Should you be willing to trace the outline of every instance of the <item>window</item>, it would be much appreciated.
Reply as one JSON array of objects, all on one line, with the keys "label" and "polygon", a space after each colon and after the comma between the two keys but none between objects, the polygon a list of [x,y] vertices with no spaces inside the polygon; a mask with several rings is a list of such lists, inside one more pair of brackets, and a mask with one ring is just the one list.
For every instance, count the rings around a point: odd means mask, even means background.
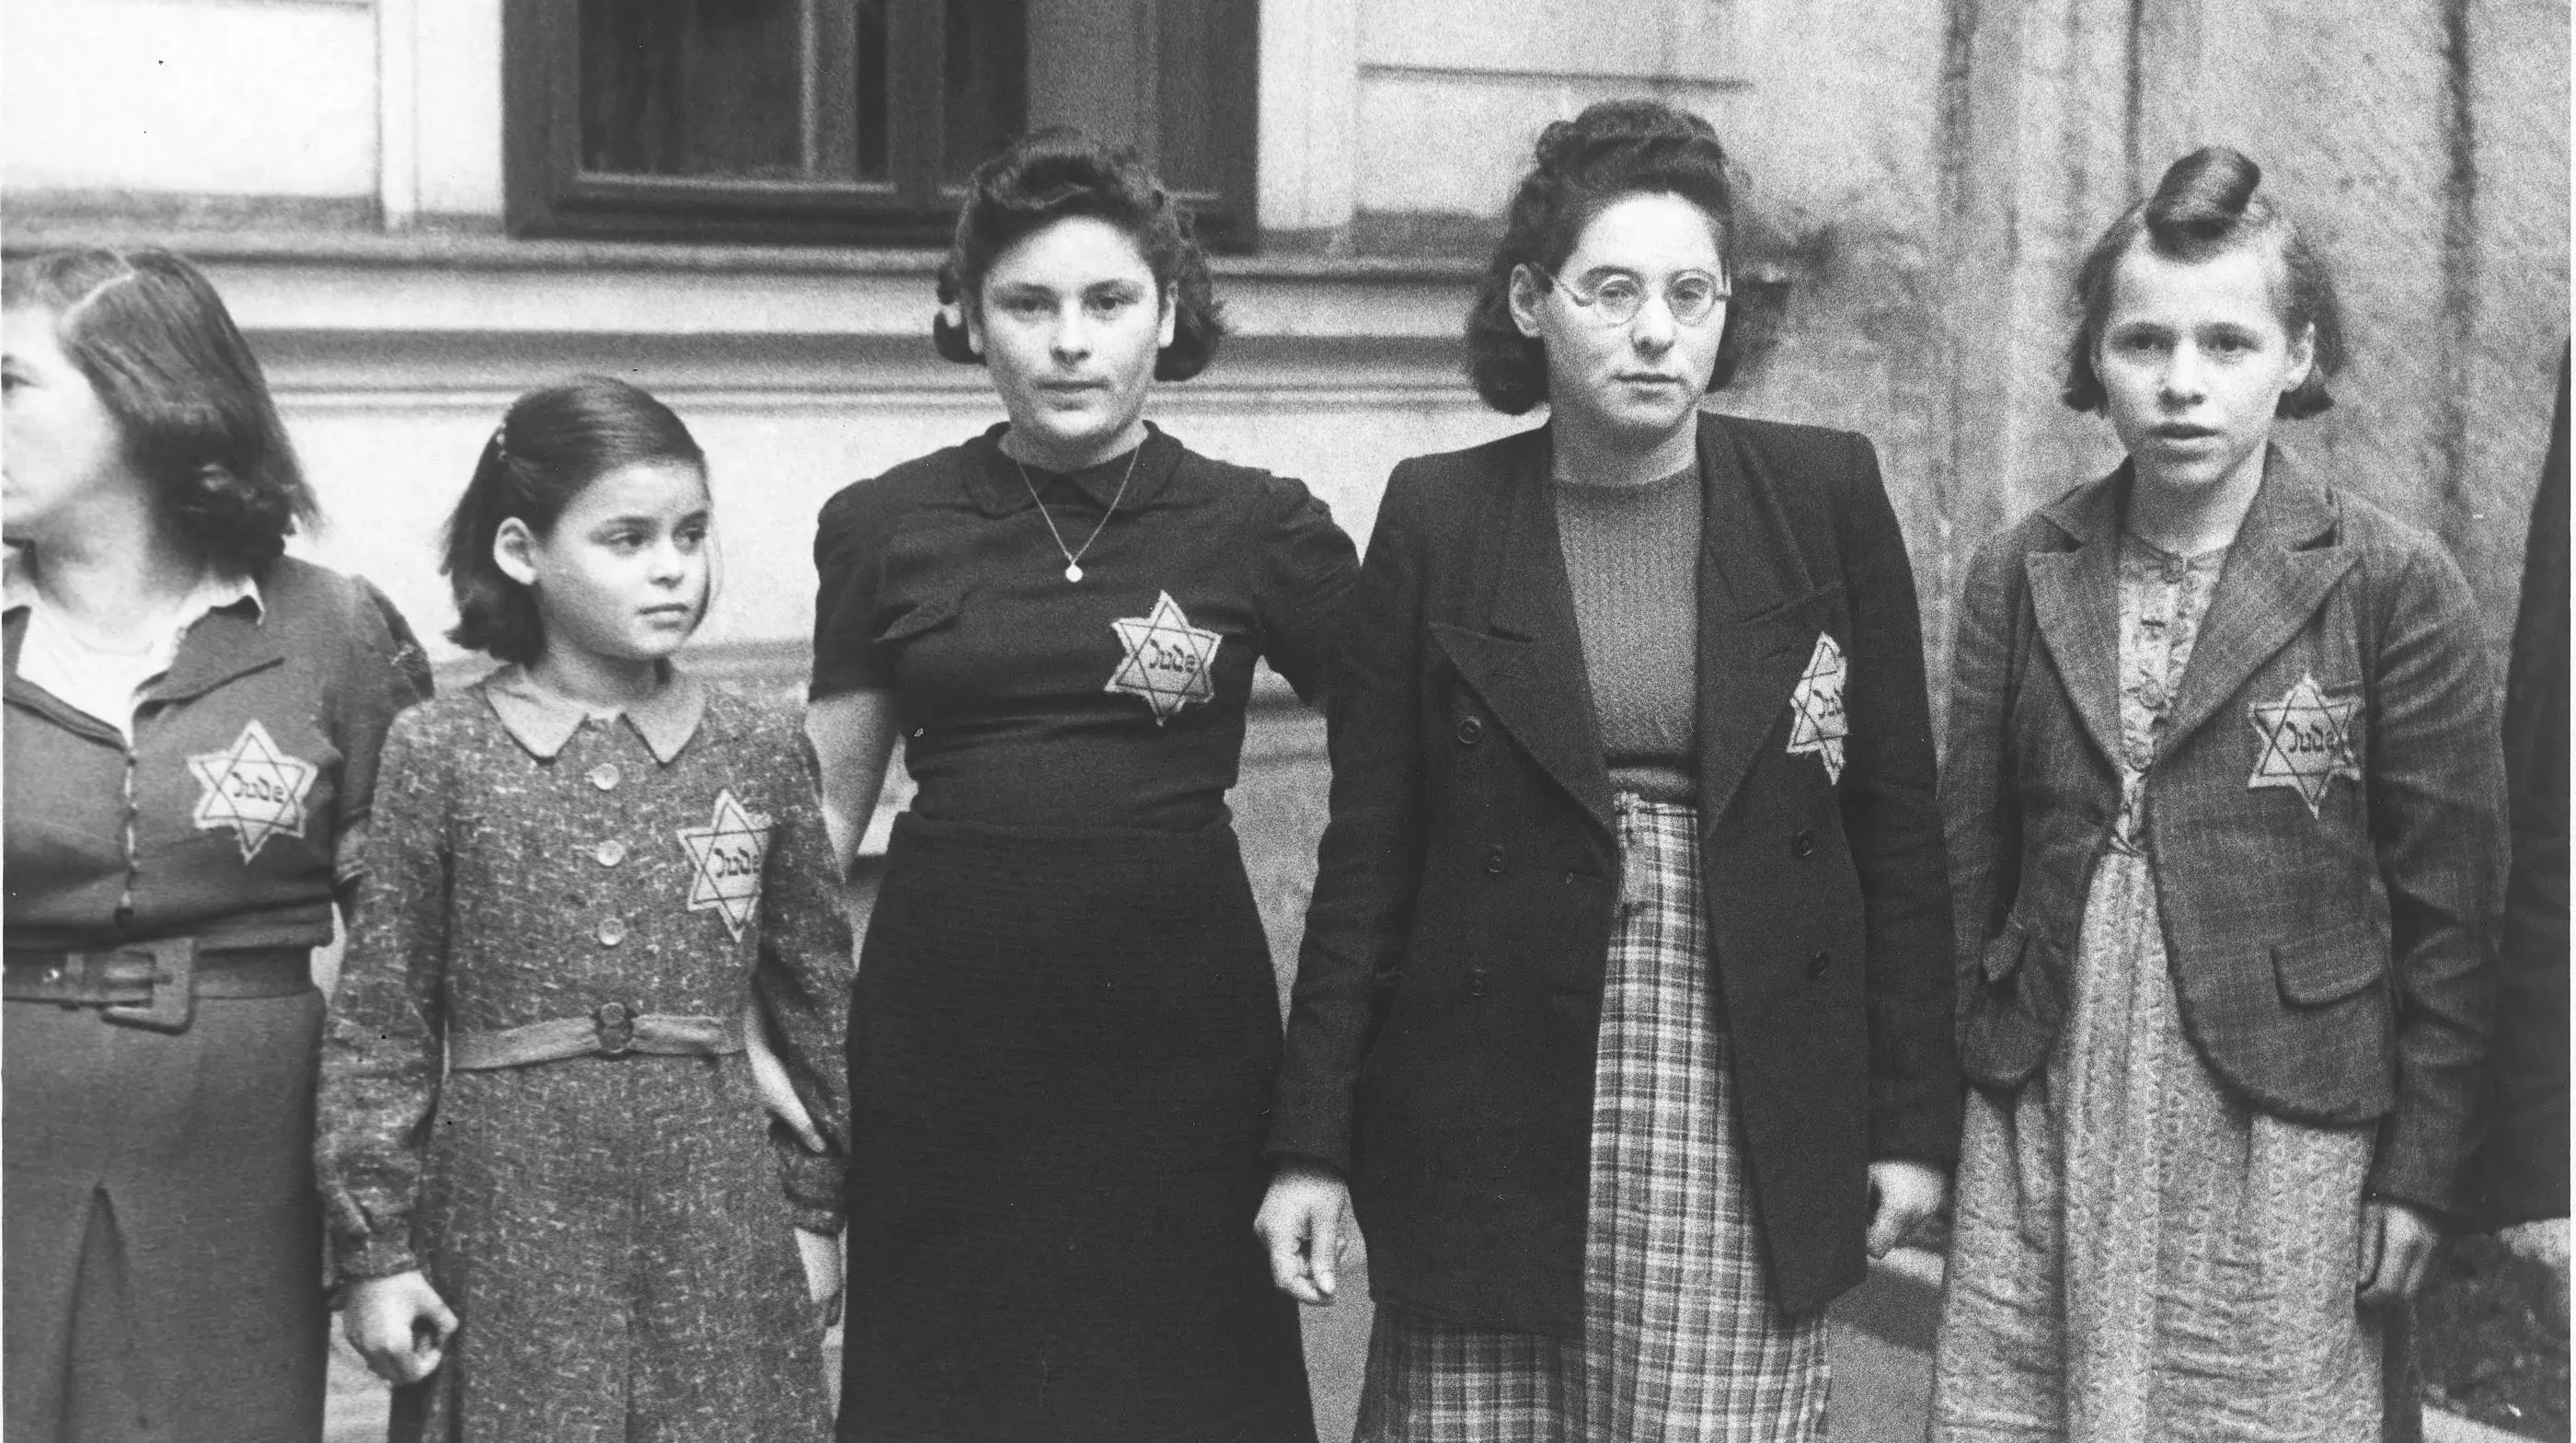
[{"label": "window", "polygon": [[1245,249],[1252,239],[1257,0],[507,0],[505,42],[508,222],[514,234],[936,246],[944,242],[971,169],[1026,128],[1060,122],[1140,146],[1192,205],[1212,246]]}]

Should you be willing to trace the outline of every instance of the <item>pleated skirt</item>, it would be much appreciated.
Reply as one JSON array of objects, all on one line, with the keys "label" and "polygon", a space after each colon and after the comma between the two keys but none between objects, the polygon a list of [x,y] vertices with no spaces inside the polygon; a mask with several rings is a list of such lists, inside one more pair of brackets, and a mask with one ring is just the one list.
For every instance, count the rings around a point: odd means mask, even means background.
[{"label": "pleated skirt", "polygon": [[1829,1379],[1823,1318],[1788,1319],[1772,1300],[1735,1112],[1727,1035],[1713,1024],[1710,967],[1694,807],[1618,797],[1625,891],[1609,952],[1597,1054],[1585,1269],[1585,1329],[1582,1341],[1462,1327],[1387,1305],[1376,1314],[1361,1407],[1358,1443],[1678,1443],[1682,1440],[1810,1440],[1823,1438]]},{"label": "pleated skirt", "polygon": [[322,996],[314,991],[274,999],[199,999],[190,1028],[173,1035],[107,1022],[99,1010],[17,1000],[5,1004],[5,1240],[6,1436],[10,1443],[219,1440],[295,1443],[322,1435],[327,1340],[321,1221],[311,1162]]},{"label": "pleated skirt", "polygon": [[900,816],[860,962],[848,1041],[852,1104],[849,1307],[839,1436],[846,1440],[1098,1440],[1102,1443],[1310,1443],[1314,1436],[1295,1305],[1273,1287],[1252,1223],[1268,1176],[1262,1155],[1281,1040],[1274,976],[1253,898],[1230,827],[1187,833],[1049,833],[925,820]]}]

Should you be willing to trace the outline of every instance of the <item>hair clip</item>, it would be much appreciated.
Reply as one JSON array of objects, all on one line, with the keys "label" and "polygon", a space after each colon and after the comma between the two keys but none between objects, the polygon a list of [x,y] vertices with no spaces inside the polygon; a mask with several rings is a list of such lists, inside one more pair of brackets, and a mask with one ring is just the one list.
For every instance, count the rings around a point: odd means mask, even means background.
[{"label": "hair clip", "polygon": [[506,458],[507,454],[507,425],[505,417],[492,434],[490,443],[494,450]]}]

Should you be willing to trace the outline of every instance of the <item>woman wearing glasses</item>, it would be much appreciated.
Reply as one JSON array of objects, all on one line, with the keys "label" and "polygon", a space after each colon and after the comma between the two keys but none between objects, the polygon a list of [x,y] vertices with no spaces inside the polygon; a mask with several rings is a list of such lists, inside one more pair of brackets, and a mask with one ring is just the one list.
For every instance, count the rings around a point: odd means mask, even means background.
[{"label": "woman wearing glasses", "polygon": [[1824,1304],[1940,1207],[1959,1123],[1947,990],[1949,921],[1915,592],[1871,446],[1861,436],[1701,413],[1700,396],[1729,379],[1743,344],[1727,313],[1738,235],[1724,153],[1706,121],[1650,102],[1610,102],[1545,130],[1468,324],[1473,374],[1487,403],[1510,415],[1548,404],[1549,424],[1479,448],[1407,461],[1391,477],[1362,574],[1359,613],[1373,619],[1333,708],[1333,805],[1303,947],[1270,1151],[1279,1167],[1259,1221],[1280,1287],[1310,1304],[1329,1300],[1349,1205],[1366,1229],[1377,1312],[1359,1433],[1366,1440],[1657,1438],[1822,1436],[1826,1383]]}]

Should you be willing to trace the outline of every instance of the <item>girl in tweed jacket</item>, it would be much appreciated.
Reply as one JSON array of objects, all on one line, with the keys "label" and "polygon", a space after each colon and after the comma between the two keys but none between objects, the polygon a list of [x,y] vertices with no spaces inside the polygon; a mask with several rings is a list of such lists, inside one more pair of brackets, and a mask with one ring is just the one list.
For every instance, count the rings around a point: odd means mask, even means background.
[{"label": "girl in tweed jacket", "polygon": [[2067,403],[2106,411],[2130,457],[2112,476],[2076,489],[1981,548],[1961,608],[1943,799],[1956,904],[1961,1065],[1972,1081],[1936,1376],[1936,1435],[1961,1439],[2354,1439],[2379,1434],[2388,1317],[2422,1281],[2438,1225],[2459,1212],[2493,983],[2487,926],[2498,899],[2501,782],[2493,681],[2466,582],[2440,545],[2270,446],[2274,418],[2322,411],[2342,345],[2330,279],[2238,153],[2212,148],[2178,161],[2153,197],[2115,223],[2084,262]]},{"label": "girl in tweed jacket", "polygon": [[[634,387],[592,378],[529,394],[514,405],[449,525],[447,564],[460,607],[455,639],[510,663],[467,689],[401,716],[389,738],[365,893],[326,1036],[319,1164],[354,1346],[397,1387],[395,1438],[728,1440],[821,1437],[827,1426],[820,1320],[809,1305],[835,1294],[847,1117],[839,1058],[849,980],[848,941],[797,714],[704,688],[667,661],[701,620],[709,593],[708,498],[701,454],[676,416]],[[751,1062],[767,1044],[794,1088],[772,1123]]]}]

